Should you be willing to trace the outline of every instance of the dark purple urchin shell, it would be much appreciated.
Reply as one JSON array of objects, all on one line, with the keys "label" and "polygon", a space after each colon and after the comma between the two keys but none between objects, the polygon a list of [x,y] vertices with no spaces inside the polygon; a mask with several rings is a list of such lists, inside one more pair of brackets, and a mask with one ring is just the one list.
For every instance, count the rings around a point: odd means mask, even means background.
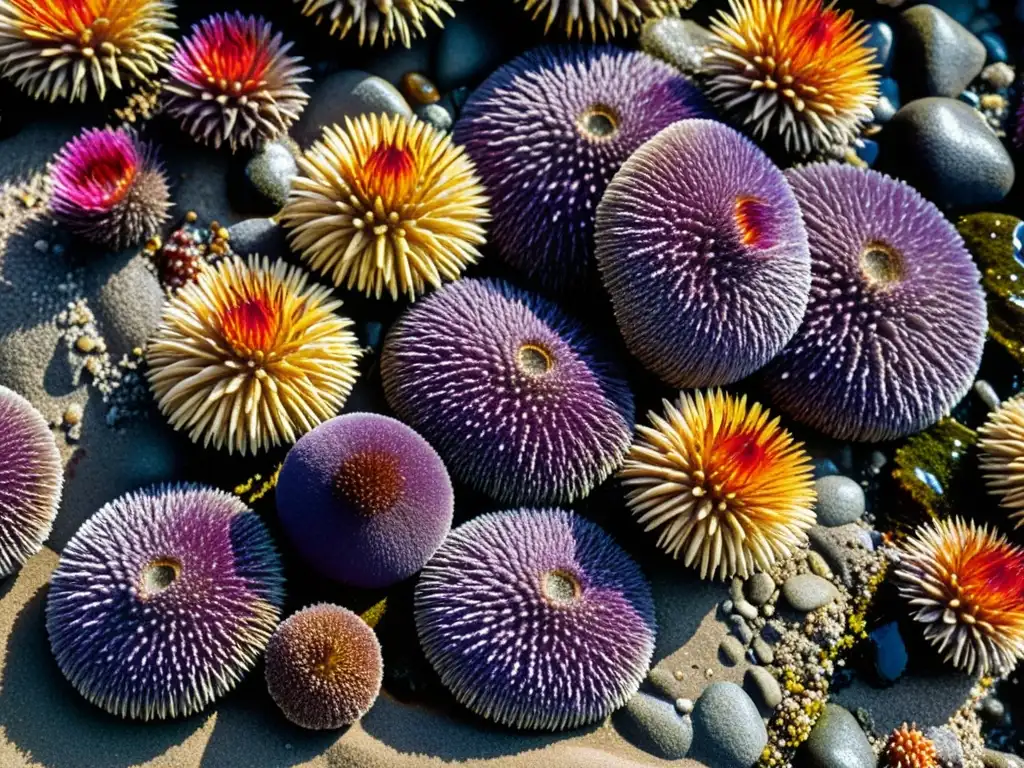
[{"label": "dark purple urchin shell", "polygon": [[427,657],[457,699],[478,714],[507,726],[553,730],[573,728],[602,719],[629,700],[644,679],[653,655],[656,630],[655,611],[650,588],[637,565],[599,526],[564,510],[523,510],[485,514],[455,529],[423,571],[415,592],[415,618],[420,641]]},{"label": "dark purple urchin shell", "polygon": [[0,385],[0,578],[10,575],[41,548],[49,534],[60,503],[63,484],[63,464],[53,435],[45,419],[27,399]]},{"label": "dark purple urchin shell", "polygon": [[412,429],[393,418],[369,413],[357,413],[336,417],[303,436],[289,452],[279,476],[276,493],[278,513],[289,537],[306,560],[322,573],[339,582],[366,588],[384,587],[406,579],[421,569],[450,531],[455,497],[446,468],[432,446]]},{"label": "dark purple urchin shell", "polygon": [[416,303],[395,323],[386,340],[380,363],[385,391],[389,404],[436,448],[456,477],[497,499],[511,503],[564,503],[585,495],[619,466],[631,440],[634,415],[632,394],[611,360],[603,356],[595,339],[554,304],[498,280],[465,279],[447,286]]},{"label": "dark purple urchin shell", "polygon": [[507,263],[536,279],[542,286],[559,292],[576,286],[592,272],[594,214],[603,191],[623,162],[643,143],[676,120],[708,115],[706,104],[698,88],[674,68],[643,53],[606,46],[584,48],[543,47],[524,54],[491,75],[470,97],[454,130],[455,142],[464,145],[475,163],[491,201],[490,237]]},{"label": "dark purple urchin shell", "polygon": [[810,255],[799,207],[782,173],[755,144],[724,124],[707,120],[687,120],[671,125],[641,147],[623,166],[612,181],[597,211],[596,256],[604,284],[612,299],[618,323],[631,353],[673,387],[684,388],[733,383],[762,367],[784,347],[801,323],[810,287]]},{"label": "dark purple urchin shell", "polygon": [[353,723],[367,713],[379,695],[383,676],[383,665],[380,645],[374,632],[360,616],[342,607],[328,604],[318,604],[299,611],[281,623],[267,645],[265,676],[270,695],[291,722],[308,729],[335,729]]},{"label": "dark purple urchin shell", "polygon": [[283,598],[283,580],[278,556],[261,519],[234,496],[211,488],[184,485],[166,486],[130,493],[108,504],[88,519],[67,545],[52,577],[45,617],[51,646],[61,671],[81,694],[104,710],[125,717],[146,719],[185,716],[200,710],[231,689],[256,662],[278,622]]},{"label": "dark purple urchin shell", "polygon": [[806,315],[797,334],[767,370],[765,382],[775,402],[798,419],[836,438],[869,441],[892,439],[914,433],[934,423],[962,398],[970,387],[980,364],[987,325],[986,307],[979,274],[959,234],[936,207],[909,186],[877,172],[840,165],[812,165],[786,173],[803,212],[812,257],[812,286]]}]

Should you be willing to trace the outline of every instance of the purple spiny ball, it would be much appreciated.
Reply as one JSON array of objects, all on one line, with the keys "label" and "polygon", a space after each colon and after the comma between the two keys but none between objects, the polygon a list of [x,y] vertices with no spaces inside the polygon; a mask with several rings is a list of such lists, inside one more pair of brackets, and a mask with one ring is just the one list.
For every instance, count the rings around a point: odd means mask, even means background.
[{"label": "purple spiny ball", "polygon": [[446,468],[433,448],[413,429],[392,418],[367,412],[335,417],[302,437],[288,454],[280,474],[276,492],[278,512],[286,532],[306,560],[324,575],[346,584],[368,588],[386,587],[414,575],[437,549],[451,528],[455,497]]},{"label": "purple spiny ball", "polygon": [[63,464],[53,435],[46,420],[27,399],[0,385],[0,578],[10,575],[41,549],[50,532],[60,503],[63,485]]},{"label": "purple spiny ball", "polygon": [[456,477],[497,499],[511,503],[563,503],[584,496],[618,467],[631,440],[634,414],[631,392],[611,361],[601,355],[596,340],[550,302],[497,280],[465,279],[449,285],[413,305],[391,329],[384,346],[381,367],[385,392],[391,407],[434,445]]},{"label": "purple spiny ball", "polygon": [[127,494],[106,505],[85,522],[65,548],[52,579],[46,610],[47,632],[59,667],[75,688],[92,703],[118,716],[144,719],[188,716],[227,692],[254,666],[279,620],[284,586],[279,559],[268,533],[258,516],[231,494],[203,486],[163,486]]},{"label": "purple spiny ball", "polygon": [[415,620],[424,652],[456,699],[482,716],[511,727],[561,730],[599,721],[624,704],[636,692],[646,675],[653,655],[656,630],[654,605],[650,589],[637,565],[599,526],[572,513],[555,509],[523,510],[485,514],[455,529],[423,571],[415,592]]},{"label": "purple spiny ball", "polygon": [[698,88],[674,68],[647,55],[610,46],[582,47],[542,47],[520,56],[491,75],[470,97],[454,130],[455,142],[464,145],[475,163],[491,199],[491,239],[507,263],[529,275],[547,289],[560,292],[575,287],[592,272],[594,215],[605,188],[622,163],[645,141],[676,120],[708,115],[706,104]]},{"label": "purple spiny ball", "polygon": [[615,176],[599,206],[597,220],[597,261],[628,349],[649,369],[675,388],[729,384],[761,368],[785,346],[802,321],[810,285],[810,255],[800,210],[782,172],[753,143],[726,125],[708,120],[684,120],[665,129],[636,152]]},{"label": "purple spiny ball", "polygon": [[910,186],[874,171],[839,165],[812,165],[786,173],[802,210],[812,257],[812,288],[805,318],[795,337],[769,367],[765,382],[775,402],[796,418],[838,439],[873,441],[893,439],[922,430],[947,413],[968,391],[979,367],[987,326],[986,306],[978,272],[959,234],[939,210]]}]

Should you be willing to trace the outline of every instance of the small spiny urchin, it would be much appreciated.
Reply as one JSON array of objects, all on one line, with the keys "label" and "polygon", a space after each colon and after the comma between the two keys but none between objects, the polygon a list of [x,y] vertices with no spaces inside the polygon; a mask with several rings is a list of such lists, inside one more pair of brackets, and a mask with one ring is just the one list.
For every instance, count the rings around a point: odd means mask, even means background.
[{"label": "small spiny urchin", "polygon": [[261,519],[233,495],[207,487],[180,485],[158,487],[127,494],[108,504],[88,519],[66,546],[51,580],[45,619],[51,647],[62,672],[82,695],[104,710],[123,717],[144,719],[182,717],[199,711],[230,690],[254,666],[278,622],[283,598],[283,581],[279,559]]},{"label": "small spiny urchin", "polygon": [[953,665],[969,674],[1000,676],[1012,670],[1024,656],[1024,550],[984,527],[958,519],[930,521],[900,545],[895,577],[900,594],[910,602],[915,620],[923,624],[924,637]]},{"label": "small spiny urchin", "polygon": [[0,386],[0,578],[10,575],[41,549],[50,532],[60,503],[63,485],[63,464],[53,435],[45,419],[28,400],[6,387]]},{"label": "small spiny urchin", "polygon": [[619,0],[610,3],[605,0],[515,0],[524,5],[524,10],[531,12],[533,19],[544,18],[546,35],[556,22],[564,29],[566,36],[580,38],[588,36],[590,40],[607,40],[618,35],[628,35],[637,32],[645,21],[671,15],[676,15],[694,5],[697,0]]},{"label": "small spiny urchin", "polygon": [[278,138],[298,119],[309,98],[300,85],[310,80],[303,75],[309,70],[301,64],[301,58],[288,56],[292,43],[284,43],[280,33],[275,34],[267,21],[255,16],[244,16],[238,11],[228,14],[215,14],[194,25],[191,34],[178,45],[169,67],[170,76],[163,88],[170,95],[166,110],[199,142],[217,147],[227,143],[233,152],[239,147],[255,147],[262,142]]},{"label": "small spiny urchin", "polygon": [[311,282],[301,269],[253,255],[246,262],[239,257],[226,258],[200,272],[196,280],[181,287],[165,304],[162,320],[147,348],[148,380],[159,407],[176,430],[187,430],[192,441],[246,455],[296,441],[298,437],[336,415],[346,401],[358,374],[357,362],[361,352],[349,320],[334,313],[342,302],[333,299],[328,288]]},{"label": "small spiny urchin", "polygon": [[165,33],[175,27],[170,0],[0,0],[0,72],[35,99],[82,101],[93,91],[103,100],[109,85],[121,90],[131,83],[148,81],[168,60],[175,42]]},{"label": "small spiny urchin", "polygon": [[346,117],[346,127],[328,126],[323,135],[299,160],[301,174],[293,180],[288,200],[280,215],[281,223],[290,229],[289,240],[310,266],[335,282],[379,298],[385,290],[396,300],[401,293],[414,300],[425,292],[427,285],[435,287],[458,278],[464,269],[481,258],[477,247],[485,242],[483,225],[489,220],[487,202],[472,160],[444,133],[415,117],[362,115],[353,120]]},{"label": "small spiny urchin", "polygon": [[489,196],[494,219],[488,235],[504,260],[554,292],[578,289],[593,272],[593,237],[595,212],[605,189],[624,161],[641,145],[664,128],[680,119],[707,116],[707,106],[698,88],[674,68],[643,53],[606,46],[584,48],[564,47],[538,47],[497,70],[471,95],[455,127],[454,136],[474,160]]},{"label": "small spiny urchin", "polygon": [[317,730],[341,728],[358,720],[369,711],[379,694],[383,676],[383,664],[380,644],[374,632],[360,616],[342,607],[329,604],[317,604],[297,612],[281,623],[267,645],[265,675],[269,693],[288,720],[304,728]]},{"label": "small spiny urchin", "polygon": [[420,642],[428,659],[457,700],[475,712],[502,725],[528,729],[562,730],[600,721],[629,700],[645,677],[652,659],[656,629],[654,606],[650,588],[636,563],[597,525],[572,513],[556,509],[521,510],[484,514],[455,529],[424,569],[415,591],[415,619]]},{"label": "small spiny urchin", "polygon": [[130,129],[86,129],[62,147],[55,157],[51,170],[51,190],[50,209],[55,219],[70,231],[92,242],[117,250],[136,245],[159,229],[168,218],[171,205],[167,181],[153,145],[140,140]]},{"label": "small spiny urchin", "polygon": [[721,11],[710,25],[715,38],[707,49],[702,72],[708,77],[708,95],[728,114],[750,129],[759,140],[780,136],[787,151],[804,155],[851,143],[863,125],[873,119],[872,109],[878,97],[878,76],[874,50],[868,45],[869,31],[865,24],[854,21],[852,11],[841,12],[823,0],[729,0],[730,11]]},{"label": "small spiny urchin", "polygon": [[803,448],[758,402],[747,408],[746,395],[738,399],[718,391],[680,394],[677,404],[663,401],[663,414],[648,413],[651,426],[637,425],[638,434],[618,475],[628,489],[627,505],[647,531],[658,532],[658,546],[689,567],[699,567],[701,578],[748,577],[757,570],[768,570],[777,560],[786,558],[807,541],[806,533],[815,523],[812,463]]},{"label": "small spiny urchin", "polygon": [[886,743],[885,752],[886,765],[890,768],[939,768],[938,754],[935,744],[929,739],[914,725],[903,723],[900,727],[893,730]]},{"label": "small spiny urchin", "polygon": [[630,441],[634,413],[632,395],[614,362],[603,354],[596,339],[549,301],[500,281],[468,279],[450,284],[410,308],[391,328],[382,351],[381,370],[386,397],[399,416],[419,431],[438,451],[454,475],[492,497],[510,503],[565,503],[584,496],[618,467]]},{"label": "small spiny urchin", "polygon": [[988,489],[1000,499],[1000,504],[1009,511],[1009,516],[1019,529],[1024,523],[1024,394],[1005,402],[996,411],[992,412],[984,425],[979,429],[981,456],[980,466],[985,473]]},{"label": "small spiny urchin", "polygon": [[875,171],[836,164],[818,164],[788,171],[787,177],[801,207],[809,241],[812,264],[812,285],[807,310],[797,334],[768,367],[765,383],[775,403],[801,421],[833,437],[846,440],[875,441],[898,438],[927,428],[950,410],[969,390],[980,364],[987,326],[986,306],[979,273],[959,234],[939,210],[911,187]]},{"label": "small spiny urchin", "polygon": [[428,34],[423,21],[428,20],[440,27],[444,26],[443,13],[453,18],[455,14],[450,2],[462,2],[461,0],[364,0],[293,0],[303,5],[302,10],[303,15],[316,18],[314,23],[329,22],[329,33],[343,39],[354,29],[359,45],[374,45],[379,37],[385,49],[395,40],[410,48],[413,39],[424,37]]},{"label": "small spiny urchin", "polygon": [[369,413],[354,413],[331,419],[300,439],[287,455],[276,486],[278,512],[284,528],[303,557],[320,572],[342,583],[367,588],[382,588],[403,580],[418,572],[443,541],[451,526],[454,506],[453,489],[445,466],[430,444],[409,427],[390,417]]},{"label": "small spiny urchin", "polygon": [[776,355],[792,337],[803,318],[811,282],[810,255],[799,207],[782,172],[750,141],[722,123],[705,120],[685,120],[668,127],[634,153],[613,179],[599,205],[596,230],[596,259],[628,349],[649,369],[675,388],[730,384],[758,370]]}]

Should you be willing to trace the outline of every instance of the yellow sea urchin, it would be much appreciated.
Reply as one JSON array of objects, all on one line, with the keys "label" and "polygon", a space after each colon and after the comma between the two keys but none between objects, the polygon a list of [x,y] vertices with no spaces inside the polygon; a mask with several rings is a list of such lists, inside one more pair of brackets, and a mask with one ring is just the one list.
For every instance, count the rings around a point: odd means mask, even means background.
[{"label": "yellow sea urchin", "polygon": [[359,45],[374,45],[379,35],[385,48],[395,40],[399,40],[406,48],[410,47],[412,39],[426,36],[423,19],[429,19],[439,27],[443,27],[442,13],[454,17],[454,12],[450,4],[444,0],[293,0],[302,3],[302,12],[305,16],[314,17],[317,24],[325,21],[330,24],[329,30],[331,34],[343,39],[354,29]]},{"label": "yellow sea urchin", "polygon": [[646,20],[669,15],[676,15],[694,5],[697,0],[620,0],[609,2],[605,0],[518,0],[534,19],[544,16],[546,34],[556,22],[563,27],[567,36],[581,38],[587,33],[592,40],[607,40],[619,35],[627,35],[638,30]]},{"label": "yellow sea urchin", "polygon": [[873,50],[867,45],[868,28],[854,19],[851,11],[841,12],[820,0],[729,0],[730,11],[722,11],[711,26],[716,39],[709,47],[703,68],[708,78],[708,93],[717,104],[751,130],[758,139],[765,139],[772,130],[779,133],[787,150],[804,154],[851,142],[862,124],[870,120],[879,89]]},{"label": "yellow sea urchin", "polygon": [[1000,498],[1000,504],[1009,510],[1010,519],[1016,522],[1016,527],[1024,526],[1024,397],[1017,397],[1004,403],[990,415],[987,421],[979,430],[981,455],[980,466],[984,472],[989,490]]},{"label": "yellow sea urchin", "polygon": [[711,575],[723,579],[737,574],[746,579],[753,571],[767,569],[777,558],[786,557],[806,540],[805,532],[815,524],[813,484],[810,459],[802,447],[759,403],[748,408],[745,396],[738,399],[719,390],[680,395],[677,405],[664,400],[664,415],[648,413],[652,426],[637,425],[638,434],[619,475],[629,490],[627,503],[647,531],[659,531],[658,545],[676,558],[682,554],[686,566],[699,566],[702,579]]},{"label": "yellow sea urchin", "polygon": [[924,625],[923,636],[942,653],[945,659],[969,674],[1000,674],[1012,669],[1024,656],[1024,551],[997,533],[958,518],[954,520],[931,521],[900,545],[900,560],[895,572],[899,592],[914,609],[913,618]]},{"label": "yellow sea urchin", "polygon": [[117,89],[124,89],[123,75],[142,82],[154,75],[169,58],[174,42],[165,32],[173,28],[172,3],[167,0],[0,0],[0,72],[34,98],[55,101],[59,98],[84,101],[92,88],[103,100],[109,83]]},{"label": "yellow sea urchin", "polygon": [[182,287],[166,304],[164,315],[147,352],[149,382],[159,406],[175,429],[187,429],[192,441],[245,454],[296,441],[298,437],[337,414],[347,398],[357,375],[358,344],[348,320],[333,313],[340,305],[325,287],[309,283],[303,270],[253,256],[246,261],[234,256],[200,273],[197,280]]},{"label": "yellow sea urchin", "polygon": [[899,728],[893,730],[888,739],[885,749],[886,765],[890,768],[937,768],[939,764],[937,750],[935,744],[929,739],[914,725],[909,726],[904,722]]},{"label": "yellow sea urchin", "polygon": [[346,128],[331,125],[299,161],[302,174],[293,180],[290,196],[279,218],[291,230],[290,241],[312,268],[348,287],[379,298],[385,288],[395,300],[401,292],[413,300],[424,292],[427,284],[437,287],[445,280],[455,280],[466,267],[481,258],[477,246],[484,243],[483,223],[489,219],[484,193],[472,161],[444,133],[415,118],[363,115],[353,120],[346,118]]}]

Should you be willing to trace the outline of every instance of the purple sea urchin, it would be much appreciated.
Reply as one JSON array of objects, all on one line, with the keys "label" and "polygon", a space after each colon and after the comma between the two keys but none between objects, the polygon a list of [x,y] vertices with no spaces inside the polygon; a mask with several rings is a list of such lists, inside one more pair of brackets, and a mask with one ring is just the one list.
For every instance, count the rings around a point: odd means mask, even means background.
[{"label": "purple sea urchin", "polygon": [[258,659],[278,621],[283,597],[283,581],[279,559],[262,521],[237,498],[225,492],[198,486],[165,486],[127,494],[106,505],[86,521],[65,548],[51,581],[46,610],[47,632],[59,667],[75,688],[92,703],[118,716],[144,719],[186,716],[198,711],[233,688]]},{"label": "purple sea urchin", "polygon": [[283,42],[281,34],[274,34],[270,24],[261,18],[234,13],[214,14],[193,26],[191,34],[180,43],[170,64],[170,77],[164,87],[169,96],[167,114],[180,120],[183,127],[199,142],[219,147],[226,142],[234,152],[238,147],[254,147],[260,142],[274,139],[287,132],[290,125],[298,119],[309,98],[300,86],[310,79],[302,77],[308,70],[297,57],[287,56],[292,44]]},{"label": "purple sea urchin", "polygon": [[450,529],[455,499],[447,471],[434,449],[412,429],[393,418],[365,412],[335,417],[301,438],[287,455],[277,483],[277,508],[284,528],[305,559],[324,574],[343,583],[368,588],[385,587],[414,575],[437,549]]},{"label": "purple sea urchin", "polygon": [[383,674],[383,665],[380,645],[374,632],[358,615],[344,608],[328,604],[318,604],[299,611],[280,624],[267,645],[265,677],[270,695],[291,722],[308,729],[336,729],[355,722],[368,712],[379,695]]},{"label": "purple sea urchin", "polygon": [[70,141],[57,153],[51,172],[52,191],[50,208],[57,221],[74,233],[96,243],[118,250],[135,245],[157,230],[167,220],[171,206],[166,178],[153,146],[140,140],[128,129],[85,129],[80,135]]},{"label": "purple sea urchin", "polygon": [[562,503],[584,496],[618,467],[631,439],[633,419],[633,397],[614,365],[599,352],[596,341],[552,303],[499,281],[472,279],[452,283],[408,309],[388,333],[380,366],[387,399],[397,413],[431,442],[457,477],[497,499],[514,503]]},{"label": "purple sea urchin", "polygon": [[960,236],[937,208],[909,186],[877,172],[839,165],[812,165],[786,173],[804,215],[812,261],[812,284],[806,316],[793,339],[769,367],[765,382],[776,404],[798,419],[836,438],[866,441],[892,439],[919,431],[941,418],[968,390],[979,367],[987,325],[985,301],[979,274]]},{"label": "purple sea urchin", "polygon": [[[329,33],[343,39],[354,30],[359,45],[373,45],[380,38],[385,49],[395,40],[400,41],[406,48],[410,47],[413,39],[427,36],[424,20],[428,19],[438,26],[443,27],[443,14],[454,16],[454,11],[447,0],[293,0],[303,5],[302,12],[305,16],[314,17],[317,25],[324,21],[329,22]],[[463,0],[450,0],[457,3]]]},{"label": "purple sea urchin", "polygon": [[598,266],[628,348],[645,366],[676,388],[732,383],[756,371],[774,357],[792,337],[804,315],[811,278],[807,239],[799,208],[782,172],[751,142],[724,124],[706,120],[686,120],[668,127],[637,150],[616,174],[598,208],[596,236]]},{"label": "purple sea urchin", "polygon": [[653,654],[656,629],[652,593],[639,568],[600,527],[569,512],[554,510],[522,510],[485,514],[455,529],[423,571],[415,592],[415,622],[425,654],[455,698],[475,712],[500,724],[521,728],[562,730],[601,720],[627,701],[638,689],[646,675]]},{"label": "purple sea urchin", "polygon": [[492,74],[470,97],[454,130],[455,141],[462,144],[475,162],[491,200],[490,239],[506,261],[556,292],[575,287],[592,271],[594,212],[608,184],[623,162],[644,142],[676,120],[706,115],[705,103],[697,87],[672,67],[642,53],[604,46],[595,48],[545,47],[526,53]]},{"label": "purple sea urchin", "polygon": [[668,15],[678,15],[681,11],[692,7],[696,0],[621,0],[611,3],[600,0],[517,0],[534,19],[544,18],[546,34],[557,21],[569,37],[583,38],[585,31],[592,40],[606,40],[619,35],[627,35],[637,31],[646,20],[658,18]]},{"label": "purple sea urchin", "polygon": [[24,397],[0,385],[0,578],[10,575],[41,548],[49,534],[60,503],[63,484],[63,465],[52,433],[44,417]]}]

